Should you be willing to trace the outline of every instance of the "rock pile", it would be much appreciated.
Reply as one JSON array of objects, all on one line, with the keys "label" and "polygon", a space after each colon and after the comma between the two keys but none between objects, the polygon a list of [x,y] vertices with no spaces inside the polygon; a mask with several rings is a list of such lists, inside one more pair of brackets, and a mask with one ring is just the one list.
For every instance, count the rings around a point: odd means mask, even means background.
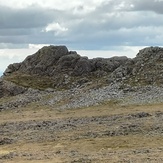
[{"label": "rock pile", "polygon": [[28,89],[25,93],[14,96],[14,97],[0,105],[0,110],[13,109],[20,107],[24,107],[33,102],[39,107],[44,106],[50,106],[50,107],[59,109],[63,110],[65,109],[80,108],[92,106],[99,105],[105,102],[107,102],[120,105],[130,105],[158,103],[162,103],[163,101],[163,88],[156,86],[149,86],[133,87],[131,91],[131,89],[121,89],[121,85],[120,83],[116,83],[111,85],[100,88],[85,90],[82,88],[76,88],[68,90],[61,91],[57,91],[49,89],[42,91],[30,89]]}]

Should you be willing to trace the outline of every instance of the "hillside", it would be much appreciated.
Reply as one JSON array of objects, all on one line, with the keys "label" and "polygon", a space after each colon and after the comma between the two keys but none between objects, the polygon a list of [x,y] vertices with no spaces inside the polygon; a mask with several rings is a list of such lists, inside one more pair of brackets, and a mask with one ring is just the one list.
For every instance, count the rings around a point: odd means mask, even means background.
[{"label": "hillside", "polygon": [[140,50],[136,57],[132,59],[125,57],[99,58],[90,59],[82,56],[73,51],[68,51],[67,46],[50,46],[44,47],[34,54],[29,56],[22,62],[9,65],[0,80],[0,162],[7,163],[70,163],[81,163],[119,163],[138,162],[163,163],[163,140],[162,142],[163,126],[162,124],[163,116],[163,48],[157,47],[150,47]]}]

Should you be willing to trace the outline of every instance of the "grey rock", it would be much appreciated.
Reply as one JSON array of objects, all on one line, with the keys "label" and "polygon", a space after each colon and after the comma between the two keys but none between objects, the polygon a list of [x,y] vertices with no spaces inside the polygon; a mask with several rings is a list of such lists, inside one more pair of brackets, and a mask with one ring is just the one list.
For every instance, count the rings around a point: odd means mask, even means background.
[{"label": "grey rock", "polygon": [[1,138],[0,141],[0,145],[12,144],[14,140],[9,138]]},{"label": "grey rock", "polygon": [[57,65],[58,72],[59,70],[68,69],[66,70],[70,71],[75,68],[77,61],[81,58],[79,57],[81,56],[76,53],[72,53],[72,52],[68,55],[63,56],[58,60]]},{"label": "grey rock", "polygon": [[[89,94],[91,92],[95,95],[90,101],[82,97],[77,104],[73,101],[74,105],[76,105],[84,103],[86,107],[100,102],[106,99],[110,99],[112,97],[121,97],[123,93],[127,95],[131,93],[134,94],[136,92],[141,94],[139,90],[134,91],[133,86],[139,87],[148,85],[155,86],[159,92],[159,88],[163,83],[163,48],[157,47],[151,47],[140,50],[136,57],[134,59],[130,59],[126,57],[99,58],[90,59],[87,57],[83,57],[78,54],[74,51],[68,51],[67,46],[47,46],[49,47],[44,47],[34,54],[28,57],[22,62],[9,65],[4,74],[4,78],[0,82],[0,97],[7,95],[17,95],[25,92],[27,89],[14,84],[6,80],[5,81],[5,76],[11,76],[15,74],[25,74],[36,75],[40,77],[48,76],[53,82],[48,89],[56,89],[54,88],[67,89],[82,88],[91,87],[91,85],[98,85],[98,82],[103,84],[100,89],[96,89],[99,91],[103,91],[98,95],[96,97],[96,90],[91,90],[88,94],[92,97],[92,94]],[[147,88],[143,87],[146,91],[147,91]],[[153,90],[153,86],[149,92]],[[88,97],[87,93],[84,97]],[[111,89],[115,86],[115,89]],[[143,92],[144,94],[148,92]],[[27,87],[30,88],[30,85]],[[102,87],[105,85],[106,87]],[[117,87],[121,86],[121,88]]]},{"label": "grey rock", "polygon": [[10,64],[7,68],[4,73],[4,75],[8,75],[18,70],[21,65],[21,63],[13,63],[15,64]]},{"label": "grey rock", "polygon": [[128,61],[129,59],[126,57],[113,57],[111,58],[98,58],[92,59],[92,61],[94,65],[96,70],[101,70],[109,72],[112,72],[121,65]]},{"label": "grey rock", "polygon": [[132,60],[127,61],[126,63],[120,66],[112,73],[111,77],[115,79],[116,80],[117,78],[122,81],[123,77],[125,77],[125,79],[128,83],[132,83],[135,85],[143,85],[141,84],[150,85],[158,85],[163,84],[163,48],[157,47],[150,47],[140,50],[136,57]]},{"label": "grey rock", "polygon": [[23,87],[17,85],[11,82],[4,80],[1,78],[0,81],[0,97],[7,96],[14,96],[25,92],[27,89]]},{"label": "grey rock", "polygon": [[92,71],[93,71],[94,67],[93,69],[93,65],[92,65],[90,60],[88,60],[88,58],[81,57],[77,62],[73,71],[73,73],[74,75],[79,76],[83,74],[86,74]]},{"label": "grey rock", "polygon": [[[40,76],[42,75],[49,76],[55,76],[61,73],[66,73],[70,75],[81,76],[79,75],[89,74],[93,72],[96,72],[103,71],[108,73],[113,71],[118,67],[128,61],[128,57],[113,57],[109,59],[100,58],[94,59],[89,59],[86,57],[82,57],[75,51],[68,51],[67,47],[65,46],[54,46],[50,46],[44,47],[34,54],[27,57],[23,62],[19,63],[12,64],[8,66],[4,73],[5,76],[9,75],[15,72],[23,73],[28,74],[32,74],[30,75],[36,74]],[[100,73],[103,74],[105,73]]]}]

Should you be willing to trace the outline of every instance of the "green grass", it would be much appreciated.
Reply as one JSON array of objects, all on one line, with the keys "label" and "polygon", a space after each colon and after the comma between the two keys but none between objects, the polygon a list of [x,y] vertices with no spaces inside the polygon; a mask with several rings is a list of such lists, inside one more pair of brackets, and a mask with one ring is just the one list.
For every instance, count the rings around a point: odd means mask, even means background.
[{"label": "green grass", "polygon": [[74,87],[78,86],[82,86],[83,84],[87,84],[86,90],[88,89],[101,87],[105,85],[106,85],[106,80],[103,79],[105,78],[98,78],[93,75],[79,76],[69,76],[68,78],[68,82],[66,82],[67,78],[65,78],[65,74],[64,73],[60,73],[60,74],[53,77],[47,76],[34,75],[19,73],[21,72],[16,72],[9,75],[10,76],[5,76],[4,79],[8,81],[12,82],[20,86],[31,88],[35,89],[44,90],[48,88],[51,88],[59,90],[65,90]]},{"label": "green grass", "polygon": [[30,74],[13,73],[13,74],[9,76],[5,76],[4,80],[10,81],[16,84],[21,86],[29,88],[27,87],[30,87],[31,88],[43,90],[47,88],[54,88],[54,82],[53,78],[46,76],[28,75]]}]

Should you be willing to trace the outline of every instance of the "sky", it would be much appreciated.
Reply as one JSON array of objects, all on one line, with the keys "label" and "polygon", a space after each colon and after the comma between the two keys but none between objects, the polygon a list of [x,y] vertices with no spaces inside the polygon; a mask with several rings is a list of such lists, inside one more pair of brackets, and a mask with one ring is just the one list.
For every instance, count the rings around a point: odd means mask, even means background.
[{"label": "sky", "polygon": [[22,0],[10,0],[8,1],[0,0],[0,73],[4,71],[7,66],[11,63],[20,62],[28,55],[35,53],[40,48],[45,45],[66,45],[69,50],[75,50],[80,54],[91,58],[98,57],[109,57],[117,55],[118,56],[125,55],[131,58],[136,56],[139,50],[148,46],[162,46],[163,36],[163,12],[162,8],[163,4],[163,0],[70,0],[30,0],[26,1]]}]

